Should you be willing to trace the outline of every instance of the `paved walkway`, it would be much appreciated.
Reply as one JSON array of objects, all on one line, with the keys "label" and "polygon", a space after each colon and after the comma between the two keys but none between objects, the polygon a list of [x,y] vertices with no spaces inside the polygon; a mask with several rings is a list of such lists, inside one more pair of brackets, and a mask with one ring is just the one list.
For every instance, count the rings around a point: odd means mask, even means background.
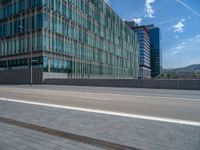
[{"label": "paved walkway", "polygon": [[68,140],[47,134],[27,129],[14,126],[2,123],[0,123],[0,150],[100,150],[102,149],[89,145],[80,143],[73,141]]},{"label": "paved walkway", "polygon": [[[193,126],[161,122],[123,117],[108,115],[93,113],[78,111],[63,109],[41,106],[11,102],[0,101],[0,117],[7,118],[23,122],[42,126],[61,131],[75,134],[109,142],[146,150],[199,150],[200,144],[200,126]],[[72,141],[42,133],[10,125],[4,123],[0,123],[0,134],[0,144],[3,150],[12,149],[12,146],[16,146],[19,149],[26,149],[26,146],[37,149],[42,149],[41,147],[48,149],[74,149],[99,149],[91,145],[77,143],[76,141]],[[34,147],[32,140],[36,142],[39,147]],[[12,141],[18,141],[16,142],[10,142],[7,140],[13,137]],[[27,141],[23,144],[19,144],[22,140]],[[45,146],[49,144],[49,147]]]}]

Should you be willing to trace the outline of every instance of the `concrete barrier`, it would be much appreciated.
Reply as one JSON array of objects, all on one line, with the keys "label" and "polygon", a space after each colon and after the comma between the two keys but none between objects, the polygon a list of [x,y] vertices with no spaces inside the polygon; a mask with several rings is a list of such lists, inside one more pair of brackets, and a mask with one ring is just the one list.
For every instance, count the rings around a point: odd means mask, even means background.
[{"label": "concrete barrier", "polygon": [[146,80],[128,79],[127,80],[121,79],[115,79],[117,80],[111,79],[45,79],[44,82],[44,84],[60,85],[69,85],[88,86],[93,86],[112,87],[119,87],[138,88],[144,88],[163,89],[173,89],[192,90],[200,90],[200,80],[159,80],[155,79],[151,80]]},{"label": "concrete barrier", "polygon": [[[22,69],[18,70],[12,70],[4,71],[0,71],[0,84],[29,84],[30,82],[30,69]],[[42,84],[43,82],[43,73],[42,69],[33,68],[33,73],[32,71],[33,79],[33,83],[36,84]]]}]

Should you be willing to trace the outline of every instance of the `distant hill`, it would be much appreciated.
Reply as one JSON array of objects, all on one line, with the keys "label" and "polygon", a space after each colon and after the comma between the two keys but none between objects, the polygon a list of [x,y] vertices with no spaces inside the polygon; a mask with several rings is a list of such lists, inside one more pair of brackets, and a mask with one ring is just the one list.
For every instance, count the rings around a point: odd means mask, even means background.
[{"label": "distant hill", "polygon": [[191,65],[186,67],[177,68],[173,69],[163,69],[162,73],[160,74],[160,78],[169,79],[200,79],[200,64],[193,64],[195,65]]},{"label": "distant hill", "polygon": [[200,64],[196,64],[192,65],[185,67],[172,69],[172,71],[177,72],[178,73],[179,71],[179,73],[184,72],[200,72]]}]

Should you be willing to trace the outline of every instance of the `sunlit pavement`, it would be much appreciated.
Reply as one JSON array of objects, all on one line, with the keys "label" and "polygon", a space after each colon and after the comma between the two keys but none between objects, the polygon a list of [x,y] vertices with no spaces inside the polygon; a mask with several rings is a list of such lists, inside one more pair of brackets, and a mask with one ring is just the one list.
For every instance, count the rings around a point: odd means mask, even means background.
[{"label": "sunlit pavement", "polygon": [[[0,136],[0,145],[1,149],[13,149],[13,146],[19,149],[106,149],[105,145],[101,147],[98,143],[106,141],[114,145],[118,145],[141,149],[170,149],[174,150],[183,149],[198,150],[200,146],[200,128],[198,115],[199,109],[199,99],[200,95],[198,91],[188,91],[158,90],[138,89],[100,88],[82,87],[40,86],[29,88],[25,86],[18,86],[14,87],[8,86],[2,86],[0,89],[0,118],[3,118],[48,128],[89,138],[97,140],[98,147],[91,143],[87,144],[80,140],[64,138],[59,136],[47,134],[27,127],[21,127],[11,122],[6,122],[0,119],[0,130],[2,134]],[[133,110],[138,106],[141,110],[142,114],[136,112],[140,110]],[[168,108],[169,113],[165,114],[161,111],[167,111]],[[123,106],[118,111],[119,105]],[[154,112],[153,108],[158,108]],[[142,105],[146,105],[141,109]],[[184,115],[180,115],[182,111]],[[188,111],[190,106],[191,111]],[[60,107],[53,107],[55,106],[62,106]],[[113,106],[111,107],[112,102]]]}]

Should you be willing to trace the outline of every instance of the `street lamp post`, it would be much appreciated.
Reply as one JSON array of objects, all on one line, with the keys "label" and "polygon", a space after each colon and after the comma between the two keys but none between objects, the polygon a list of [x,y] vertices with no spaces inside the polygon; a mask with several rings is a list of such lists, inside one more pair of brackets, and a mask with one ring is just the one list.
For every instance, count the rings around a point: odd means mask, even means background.
[{"label": "street lamp post", "polygon": [[[33,72],[32,65],[32,48],[30,48],[30,44],[29,42],[30,56],[30,86],[32,86],[33,79],[32,72]],[[25,32],[28,32],[23,26],[19,26],[19,28],[23,29]],[[31,41],[31,39],[28,40]],[[30,36],[30,38],[31,38],[31,37]]]}]

